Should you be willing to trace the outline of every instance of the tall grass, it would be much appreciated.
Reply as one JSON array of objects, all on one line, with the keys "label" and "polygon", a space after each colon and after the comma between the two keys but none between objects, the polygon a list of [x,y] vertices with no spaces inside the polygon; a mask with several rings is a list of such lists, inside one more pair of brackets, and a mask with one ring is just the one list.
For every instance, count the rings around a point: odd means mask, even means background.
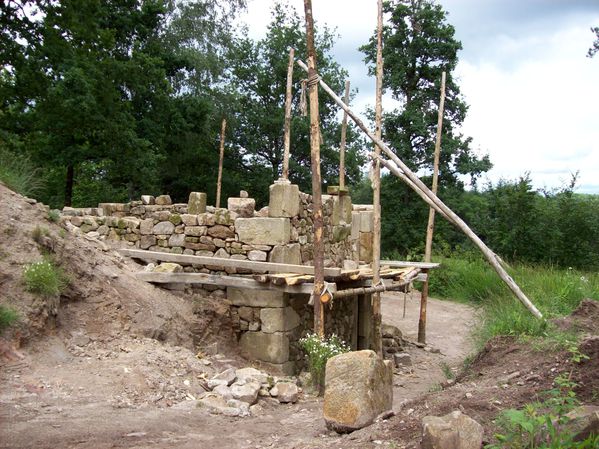
[{"label": "tall grass", "polygon": [[40,192],[43,187],[43,181],[41,178],[39,169],[35,168],[31,162],[27,157],[14,154],[4,149],[0,148],[0,180],[8,187],[12,190],[26,196],[33,196]]},{"label": "tall grass", "polygon": [[[496,335],[543,336],[549,332],[550,328],[544,320],[538,320],[530,314],[498,277],[491,267],[484,260],[474,257],[468,258],[446,258],[441,261],[441,267],[432,273],[430,284],[431,294],[445,298],[451,298],[481,306],[481,325],[477,333],[481,340],[485,341]],[[572,269],[564,269],[548,266],[534,266],[517,264],[512,266],[510,274],[529,298],[539,309],[546,319],[566,315],[573,311],[584,298],[599,299],[599,273],[588,273]]]}]

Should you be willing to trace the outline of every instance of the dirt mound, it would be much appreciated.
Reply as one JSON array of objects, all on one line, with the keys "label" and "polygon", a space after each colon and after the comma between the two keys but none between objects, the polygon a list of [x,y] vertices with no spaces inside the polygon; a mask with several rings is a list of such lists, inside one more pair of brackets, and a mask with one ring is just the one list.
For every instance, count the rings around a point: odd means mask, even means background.
[{"label": "dirt mound", "polygon": [[[124,335],[147,337],[192,349],[198,343],[208,344],[212,340],[231,341],[231,336],[227,331],[228,310],[216,301],[199,298],[182,298],[136,279],[133,272],[139,269],[133,262],[127,261],[100,241],[71,233],[49,220],[47,207],[30,199],[21,196],[0,185],[0,282],[2,286],[0,303],[19,312],[20,322],[4,335],[18,347],[42,336],[57,335],[64,339],[77,335],[84,335],[94,341],[104,341]],[[65,272],[69,280],[68,287],[59,297],[42,297],[26,291],[23,279],[23,268],[30,263],[39,261],[48,256]],[[199,309],[203,312],[197,315],[193,313]]]},{"label": "dirt mound", "polygon": [[599,301],[598,301],[589,298],[582,300],[578,307],[573,311],[571,315],[553,320],[553,323],[559,327],[560,329],[592,334],[599,334]]}]

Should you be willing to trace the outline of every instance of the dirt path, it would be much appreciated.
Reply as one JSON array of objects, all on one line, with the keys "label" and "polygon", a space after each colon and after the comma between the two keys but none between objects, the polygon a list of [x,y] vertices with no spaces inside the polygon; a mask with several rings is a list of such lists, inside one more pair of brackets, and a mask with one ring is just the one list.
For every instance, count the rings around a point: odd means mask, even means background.
[{"label": "dirt path", "polygon": [[[297,404],[283,405],[264,403],[258,416],[240,419],[211,415],[195,406],[195,400],[180,400],[188,395],[192,398],[199,393],[198,379],[230,366],[239,366],[239,360],[216,357],[202,363],[187,349],[162,344],[150,339],[134,339],[124,336],[107,341],[93,341],[82,348],[61,336],[48,339],[34,350],[24,352],[24,359],[3,365],[0,372],[0,448],[108,448],[117,447],[140,448],[226,448],[319,447],[347,437],[340,437],[327,431],[321,416],[321,400],[307,396]],[[468,306],[430,299],[428,311],[428,342],[433,352],[410,345],[406,348],[412,356],[413,368],[395,376],[394,408],[399,408],[406,401],[426,392],[445,379],[441,365],[455,366],[472,350],[468,335],[474,320],[474,312]],[[419,301],[416,294],[406,301],[406,318],[403,318],[403,294],[388,294],[383,297],[383,322],[397,325],[409,339],[416,340]]]}]

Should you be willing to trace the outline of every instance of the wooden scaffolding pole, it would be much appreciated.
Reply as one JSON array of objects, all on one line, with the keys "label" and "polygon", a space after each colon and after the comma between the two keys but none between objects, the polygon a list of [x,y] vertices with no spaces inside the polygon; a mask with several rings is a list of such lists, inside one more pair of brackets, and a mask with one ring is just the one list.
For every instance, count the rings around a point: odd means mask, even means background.
[{"label": "wooden scaffolding pole", "polygon": [[324,257],[322,195],[321,188],[320,153],[320,136],[318,90],[319,77],[316,68],[316,54],[314,42],[314,25],[311,0],[304,0],[308,57],[308,80],[310,115],[310,133],[311,155],[312,184],[313,220],[314,240],[313,238],[314,278],[313,302],[314,310],[314,330],[320,337],[324,337],[324,308],[320,298],[324,293]]},{"label": "wooden scaffolding pole", "polygon": [[[319,81],[321,86],[341,108],[347,112],[349,116],[364,133],[375,143],[380,146],[382,150],[396,165],[396,173],[400,173],[410,182],[406,184],[416,191],[419,195],[427,197],[431,203],[435,205],[436,210],[441,212],[448,221],[456,226],[470,238],[483,254],[489,263],[518,299],[536,318],[543,319],[542,314],[526,296],[505,270],[502,265],[503,261],[485,245],[479,237],[469,228],[467,224],[434,194],[418,177],[382,140],[377,138],[366,126],[363,122],[335,93],[324,81]],[[303,70],[307,71],[308,67],[298,59],[297,62]],[[383,165],[389,167],[394,167],[388,162]]]},{"label": "wooden scaffolding pole", "polygon": [[[381,232],[380,179],[380,164],[378,156],[380,156],[381,148],[375,143],[374,148],[374,152],[377,157],[373,159],[372,163],[373,175],[372,183],[373,191],[373,249],[372,254],[373,285],[377,286],[380,282]],[[376,70],[376,93],[375,116],[375,134],[378,139],[381,139],[382,133],[382,91],[383,69],[382,46],[382,0],[377,0],[377,47]],[[372,295],[372,316],[373,320],[372,333],[372,342],[373,350],[381,357],[383,356],[382,351],[382,344],[381,325],[382,321],[380,291],[375,291]]]},{"label": "wooden scaffolding pole", "polygon": [[[438,120],[435,147],[432,186],[432,191],[436,196],[438,188],[438,178],[441,140],[444,108],[445,94],[446,72],[442,71],[440,100],[438,112]],[[419,320],[418,329],[418,342],[422,343],[426,343],[426,323],[427,303],[429,288],[428,277],[424,283],[422,288]],[[430,206],[427,228],[425,247],[425,255],[424,262],[431,262],[432,245],[434,228],[435,209]]]},{"label": "wooden scaffolding pole", "polygon": [[289,54],[289,62],[287,75],[286,94],[285,110],[284,133],[284,152],[283,163],[282,178],[288,181],[289,167],[290,141],[291,123],[292,90],[294,59],[294,49],[291,47]]},{"label": "wooden scaffolding pole", "polygon": [[[341,130],[340,155],[339,178],[339,188],[342,192],[345,188],[345,152],[346,144],[347,122],[348,117],[346,112],[344,111]],[[346,79],[345,84],[344,103],[349,106],[350,81]]]},{"label": "wooden scaffolding pole", "polygon": [[221,126],[220,145],[219,161],[217,182],[217,186],[215,207],[218,208],[220,207],[221,191],[222,179],[222,175],[224,156],[224,145],[226,125],[226,120],[227,119],[223,118]]}]

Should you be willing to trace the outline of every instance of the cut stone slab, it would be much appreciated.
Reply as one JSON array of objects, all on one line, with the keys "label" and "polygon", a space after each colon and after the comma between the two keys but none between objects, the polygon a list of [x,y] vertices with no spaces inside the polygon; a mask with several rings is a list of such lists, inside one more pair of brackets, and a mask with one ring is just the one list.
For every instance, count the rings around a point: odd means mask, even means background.
[{"label": "cut stone slab", "polygon": [[257,400],[259,391],[261,387],[260,383],[256,382],[247,382],[242,385],[235,382],[230,388],[233,398],[246,403],[250,405],[254,404]]},{"label": "cut stone slab", "polygon": [[360,211],[360,232],[369,232],[367,233],[373,232],[373,226],[374,215],[373,211]]},{"label": "cut stone slab", "polygon": [[342,223],[347,224],[351,224],[352,218],[352,210],[351,197],[347,196],[333,196],[333,210],[331,218],[332,223],[334,226],[338,225]]},{"label": "cut stone slab", "polygon": [[155,204],[158,205],[172,205],[172,201],[170,195],[161,195],[155,198]]},{"label": "cut stone slab", "polygon": [[427,416],[422,419],[423,433],[421,449],[480,449],[483,439],[483,429],[480,424],[468,416],[458,411],[454,411],[442,417]]},{"label": "cut stone slab", "polygon": [[288,306],[288,295],[284,292],[273,290],[241,289],[241,288],[228,287],[227,290],[227,297],[232,305],[238,306],[259,307],[267,307],[271,308],[284,307]]},{"label": "cut stone slab", "polygon": [[286,307],[282,308],[262,308],[260,311],[260,320],[262,324],[261,330],[265,333],[284,332],[289,331],[297,327],[300,323],[300,318],[299,316],[292,307]]},{"label": "cut stone slab", "polygon": [[382,413],[391,409],[393,400],[392,377],[392,370],[390,366],[378,357],[374,351],[366,350],[342,354],[329,359],[326,366],[324,403],[323,408],[323,415],[328,428],[340,433],[353,431],[370,425]]},{"label": "cut stone slab", "polygon": [[228,210],[237,213],[240,218],[249,218],[254,216],[255,206],[255,199],[251,198],[228,198],[227,206]]},{"label": "cut stone slab", "polygon": [[202,214],[206,212],[206,207],[207,197],[206,193],[200,192],[191,192],[189,196],[188,203],[188,208],[187,213],[193,215]]},{"label": "cut stone slab", "polygon": [[155,235],[166,235],[173,234],[175,229],[175,225],[169,221],[163,221],[154,225],[152,232]]},{"label": "cut stone slab", "polygon": [[263,361],[276,364],[281,364],[289,361],[289,338],[284,334],[279,332],[275,333],[253,332],[246,332],[241,336],[240,343],[240,347],[243,353],[247,354],[250,359]]},{"label": "cut stone slab", "polygon": [[267,253],[263,251],[256,250],[252,250],[248,252],[247,256],[249,260],[254,261],[266,261],[267,259]]},{"label": "cut stone slab", "polygon": [[143,205],[154,205],[155,203],[155,197],[151,195],[141,195],[141,200]]},{"label": "cut stone slab", "polygon": [[185,234],[172,234],[170,238],[169,239],[169,246],[174,247],[183,247],[185,244]]},{"label": "cut stone slab", "polygon": [[393,354],[394,363],[397,368],[403,367],[407,367],[412,366],[412,362],[410,354],[402,352],[401,353],[397,353]]},{"label": "cut stone slab", "polygon": [[299,186],[285,182],[277,182],[271,185],[269,189],[270,196],[269,203],[269,217],[277,218],[280,217],[293,217],[299,215],[300,205]]},{"label": "cut stone slab", "polygon": [[230,385],[235,381],[236,377],[236,371],[234,368],[230,368],[220,373],[212,378],[214,380],[222,380],[226,381],[226,386]]},{"label": "cut stone slab", "polygon": [[359,257],[361,261],[368,263],[372,262],[373,252],[373,247],[372,243],[373,239],[373,234],[369,232],[361,232],[359,242]]},{"label": "cut stone slab", "polygon": [[301,249],[299,243],[295,243],[293,244],[281,245],[277,245],[273,247],[269,255],[269,262],[301,265]]},{"label": "cut stone slab", "polygon": [[289,243],[291,235],[291,227],[289,218],[271,218],[255,217],[253,218],[237,218],[235,221],[235,228],[241,242],[248,244],[269,245],[277,245]]}]

